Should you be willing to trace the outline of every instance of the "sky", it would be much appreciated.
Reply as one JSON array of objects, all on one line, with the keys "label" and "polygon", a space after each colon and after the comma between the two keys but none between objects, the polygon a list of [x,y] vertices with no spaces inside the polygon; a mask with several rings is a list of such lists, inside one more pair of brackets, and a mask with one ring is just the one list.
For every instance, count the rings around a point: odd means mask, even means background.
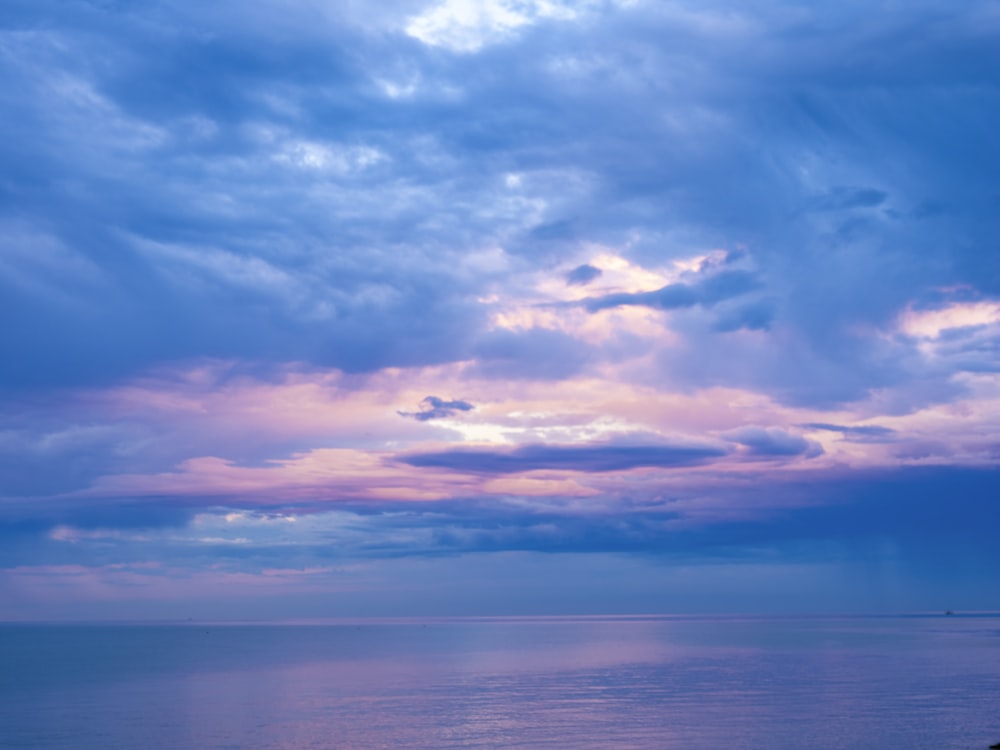
[{"label": "sky", "polygon": [[1000,3],[995,0],[380,0],[4,0],[0,15],[0,620],[55,620],[662,613],[893,612],[1000,609],[1000,138]]}]

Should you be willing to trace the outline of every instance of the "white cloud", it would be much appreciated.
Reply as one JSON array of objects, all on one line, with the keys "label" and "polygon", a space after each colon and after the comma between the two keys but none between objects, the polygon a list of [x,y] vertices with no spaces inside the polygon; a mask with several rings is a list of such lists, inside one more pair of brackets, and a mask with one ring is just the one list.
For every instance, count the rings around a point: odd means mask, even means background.
[{"label": "white cloud", "polygon": [[591,0],[569,2],[562,0],[443,0],[445,1],[411,19],[406,28],[407,34],[427,44],[467,53],[477,51],[485,46],[505,40],[517,29],[544,20],[571,21],[597,4]]},{"label": "white cloud", "polygon": [[274,158],[279,162],[303,169],[347,174],[363,170],[387,159],[386,155],[378,149],[366,146],[345,146],[311,141],[293,140],[284,145]]},{"label": "white cloud", "polygon": [[900,329],[908,335],[924,338],[937,338],[944,331],[951,329],[988,325],[1000,322],[1000,303],[990,302],[977,302],[975,303],[960,303],[933,310],[915,310],[908,308],[902,315],[899,322]]}]

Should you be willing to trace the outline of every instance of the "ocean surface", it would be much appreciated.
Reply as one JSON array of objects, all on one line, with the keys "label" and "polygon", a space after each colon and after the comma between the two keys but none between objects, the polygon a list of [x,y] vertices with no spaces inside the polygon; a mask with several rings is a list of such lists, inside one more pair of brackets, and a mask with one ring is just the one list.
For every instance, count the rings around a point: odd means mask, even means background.
[{"label": "ocean surface", "polygon": [[652,748],[750,750],[864,749],[983,749],[1000,740],[1000,617],[938,617],[884,618],[555,618],[349,622],[301,625],[212,625],[72,626],[0,625],[0,748],[65,748],[74,750],[440,748]]}]

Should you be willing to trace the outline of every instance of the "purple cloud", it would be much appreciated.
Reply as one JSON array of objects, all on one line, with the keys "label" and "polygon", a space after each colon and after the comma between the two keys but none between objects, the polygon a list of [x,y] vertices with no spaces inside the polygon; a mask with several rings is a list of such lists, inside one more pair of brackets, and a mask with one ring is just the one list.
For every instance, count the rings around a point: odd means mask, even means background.
[{"label": "purple cloud", "polygon": [[450,417],[459,412],[472,411],[475,407],[471,403],[460,400],[447,401],[435,396],[427,396],[421,402],[422,410],[415,412],[398,411],[398,415],[421,421],[427,421]]},{"label": "purple cloud", "polygon": [[746,427],[726,433],[725,437],[749,449],[750,455],[757,457],[786,457],[803,456],[811,459],[823,454],[822,446],[803,437],[778,428]]},{"label": "purple cloud", "polygon": [[531,444],[509,449],[467,449],[457,448],[444,451],[413,453],[402,456],[398,459],[411,466],[445,468],[463,472],[507,474],[549,469],[600,473],[648,467],[681,467],[698,465],[727,454],[723,449],[707,446],[658,444],[636,445],[605,444],[575,445]]},{"label": "purple cloud", "polygon": [[603,273],[601,269],[588,264],[584,264],[575,268],[566,275],[566,281],[568,286],[583,286],[600,277]]}]

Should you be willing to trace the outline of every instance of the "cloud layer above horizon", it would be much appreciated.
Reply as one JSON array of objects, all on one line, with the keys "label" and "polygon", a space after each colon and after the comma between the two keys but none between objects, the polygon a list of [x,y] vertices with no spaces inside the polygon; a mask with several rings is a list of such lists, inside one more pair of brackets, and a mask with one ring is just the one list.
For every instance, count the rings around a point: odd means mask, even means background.
[{"label": "cloud layer above horizon", "polygon": [[[999,608],[1000,555],[992,535],[1000,523],[1000,182],[1000,5],[996,1],[884,3],[437,0],[329,1],[11,0],[0,11],[0,571],[0,618],[160,616],[180,608],[214,616],[261,616],[279,601],[293,614],[787,610],[788,596],[813,609]],[[504,592],[486,604],[483,586]]]}]

